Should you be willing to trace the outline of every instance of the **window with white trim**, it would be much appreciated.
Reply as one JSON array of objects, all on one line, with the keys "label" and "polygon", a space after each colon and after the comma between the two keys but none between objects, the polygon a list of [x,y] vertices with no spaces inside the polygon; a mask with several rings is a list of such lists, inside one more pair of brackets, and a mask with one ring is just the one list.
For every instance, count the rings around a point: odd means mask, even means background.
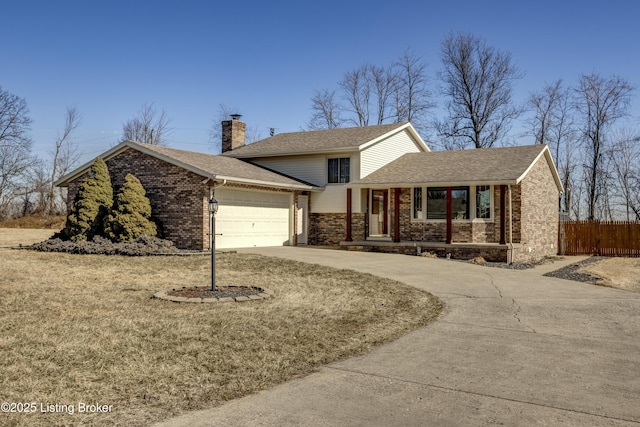
[{"label": "window with white trim", "polygon": [[413,190],[413,219],[424,219],[423,214],[423,188],[419,187],[415,187]]},{"label": "window with white trim", "polygon": [[491,196],[491,185],[483,185],[481,186],[476,186],[475,191],[475,218],[482,219],[491,219],[492,215],[491,214],[492,209]]},{"label": "window with white trim", "polygon": [[[492,207],[493,209],[493,194],[491,185],[481,185],[479,186],[460,186],[451,188],[452,199],[451,202],[451,219],[456,220],[469,220],[473,219],[490,220],[493,218]],[[414,187],[412,190],[412,220],[446,220],[446,201],[447,187]]]}]

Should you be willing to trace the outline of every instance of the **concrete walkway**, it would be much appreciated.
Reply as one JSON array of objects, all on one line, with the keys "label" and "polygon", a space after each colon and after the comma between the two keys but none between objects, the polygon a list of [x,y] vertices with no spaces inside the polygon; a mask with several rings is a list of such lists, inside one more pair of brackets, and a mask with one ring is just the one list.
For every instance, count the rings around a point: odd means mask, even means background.
[{"label": "concrete walkway", "polygon": [[158,424],[162,426],[339,426],[513,425],[618,426],[640,424],[640,294],[540,276],[544,273],[583,258],[576,258],[524,271],[503,270],[444,260],[397,255],[283,247],[250,250],[257,253],[367,272],[399,280],[437,295],[447,305],[444,317],[427,327],[413,332],[366,355],[323,367],[318,372],[210,410],[195,412]]}]

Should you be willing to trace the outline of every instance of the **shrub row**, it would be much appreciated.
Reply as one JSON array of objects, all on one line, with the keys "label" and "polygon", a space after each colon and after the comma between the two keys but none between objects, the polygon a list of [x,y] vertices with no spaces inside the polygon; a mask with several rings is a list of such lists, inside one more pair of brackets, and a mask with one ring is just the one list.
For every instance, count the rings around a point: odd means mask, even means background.
[{"label": "shrub row", "polygon": [[62,252],[78,254],[116,255],[137,256],[141,256],[182,253],[182,251],[175,247],[171,241],[165,240],[155,237],[143,235],[128,243],[115,243],[105,238],[99,236],[95,236],[92,241],[64,241],[58,238],[50,239],[27,247],[37,251],[48,252]]}]

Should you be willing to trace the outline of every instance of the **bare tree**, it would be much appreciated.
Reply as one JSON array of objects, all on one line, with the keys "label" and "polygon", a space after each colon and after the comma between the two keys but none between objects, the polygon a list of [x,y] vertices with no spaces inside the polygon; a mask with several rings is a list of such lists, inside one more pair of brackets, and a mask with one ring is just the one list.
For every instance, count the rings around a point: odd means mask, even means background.
[{"label": "bare tree", "polygon": [[30,130],[31,121],[25,100],[4,90],[0,86],[0,218],[6,217],[12,201],[17,195],[20,179],[27,170],[32,159],[30,155],[32,141],[28,134]]},{"label": "bare tree", "polygon": [[345,73],[338,85],[340,91],[320,90],[314,91],[312,98],[312,116],[307,125],[309,129],[330,129],[349,124],[357,126],[365,126],[376,124],[411,121],[418,127],[426,123],[426,112],[435,105],[431,102],[431,94],[427,88],[426,64],[419,58],[407,51],[395,62],[388,66],[364,65]]},{"label": "bare tree", "polygon": [[535,114],[530,123],[532,133],[535,138],[536,144],[547,144],[551,145],[553,141],[551,129],[556,128],[556,111],[560,108],[563,94],[562,79],[544,87],[542,91],[531,95],[528,100],[529,105],[533,108]]},{"label": "bare tree", "polygon": [[65,126],[63,131],[56,140],[52,154],[51,170],[48,195],[46,200],[45,215],[55,215],[57,210],[56,204],[55,181],[61,176],[68,172],[73,165],[78,161],[79,157],[77,146],[72,139],[72,135],[74,131],[79,125],[81,121],[81,116],[75,107],[67,107],[66,111]]},{"label": "bare tree", "polygon": [[396,77],[391,68],[380,67],[371,64],[368,68],[367,76],[370,81],[370,86],[374,92],[375,96],[376,124],[378,125],[382,124],[391,116],[390,105],[391,96],[396,86]]},{"label": "bare tree", "polygon": [[426,70],[427,65],[420,57],[416,56],[407,50],[403,54],[394,64],[395,100],[395,122],[411,122],[418,130],[425,131],[428,111],[436,105],[432,100],[432,94],[428,87],[428,82]]},{"label": "bare tree", "polygon": [[534,112],[534,117],[530,120],[531,132],[537,144],[548,144],[559,172],[565,191],[560,202],[560,209],[570,214],[573,182],[575,181],[574,173],[576,168],[575,147],[576,134],[572,115],[571,100],[569,89],[563,87],[561,79],[553,83],[545,86],[541,91],[530,96],[528,102]]},{"label": "bare tree", "polygon": [[610,159],[613,166],[613,172],[621,195],[627,222],[631,220],[633,215],[634,219],[640,220],[640,194],[638,193],[640,181],[640,137],[637,131],[624,128],[615,133],[613,144],[609,154]]},{"label": "bare tree", "polygon": [[596,219],[598,201],[607,190],[601,185],[605,172],[603,165],[605,158],[608,133],[615,122],[626,115],[629,107],[631,94],[634,89],[626,80],[616,75],[606,79],[597,74],[593,73],[588,75],[582,75],[579,85],[576,89],[576,108],[581,116],[582,132],[585,148],[585,161],[584,166],[586,181],[586,191],[588,214],[588,219]]},{"label": "bare tree", "polygon": [[357,126],[369,126],[370,116],[371,80],[368,75],[369,65],[364,65],[354,70],[347,72],[339,84],[344,93],[345,99],[348,104],[347,110],[354,114],[355,118],[347,119]]},{"label": "bare tree", "polygon": [[329,129],[341,127],[344,122],[341,116],[342,114],[342,108],[336,98],[336,92],[325,89],[321,90],[315,90],[311,100],[312,102],[312,115],[310,120],[307,125],[311,129]]},{"label": "bare tree", "polygon": [[520,115],[521,109],[514,106],[512,102],[512,81],[521,77],[519,70],[512,62],[511,53],[501,51],[489,46],[482,40],[472,35],[461,33],[456,35],[451,35],[444,39],[441,48],[441,57],[444,69],[439,75],[443,85],[443,94],[449,98],[447,106],[448,116],[445,120],[437,122],[438,133],[444,138],[446,148],[463,148],[471,145],[477,148],[491,147],[505,136],[509,129],[511,121]]},{"label": "bare tree", "polygon": [[[25,172],[25,178],[21,187],[20,191],[23,197],[23,205],[22,216],[33,213],[46,214],[50,206],[51,172],[47,161],[36,157]],[[35,195],[35,201],[31,200]],[[29,203],[24,203],[25,199]],[[29,209],[25,209],[28,204]]]},{"label": "bare tree", "polygon": [[168,145],[167,139],[171,132],[169,125],[171,121],[163,110],[158,114],[151,104],[144,104],[135,117],[127,121],[123,125],[123,134],[121,141],[129,140],[154,145]]}]

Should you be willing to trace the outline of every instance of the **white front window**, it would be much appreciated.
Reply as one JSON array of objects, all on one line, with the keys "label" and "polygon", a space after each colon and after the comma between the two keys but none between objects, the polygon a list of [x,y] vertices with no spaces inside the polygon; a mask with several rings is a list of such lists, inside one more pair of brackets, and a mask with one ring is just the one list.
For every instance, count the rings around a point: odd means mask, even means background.
[{"label": "white front window", "polygon": [[[487,221],[493,219],[493,193],[491,185],[483,185],[479,186],[460,186],[451,188],[451,193],[452,197],[451,204],[451,219],[456,220],[467,220],[478,219]],[[446,220],[446,201],[447,187],[414,187],[412,190],[412,220]]]}]

